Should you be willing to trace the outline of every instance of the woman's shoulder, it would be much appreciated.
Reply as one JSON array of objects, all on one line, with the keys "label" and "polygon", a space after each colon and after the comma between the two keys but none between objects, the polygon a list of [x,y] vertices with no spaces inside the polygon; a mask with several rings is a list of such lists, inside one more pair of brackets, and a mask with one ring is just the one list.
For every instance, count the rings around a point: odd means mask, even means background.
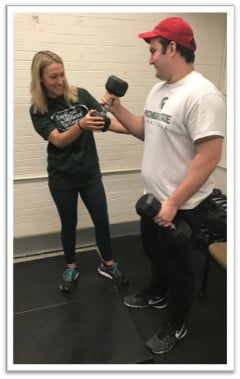
[{"label": "woman's shoulder", "polygon": [[85,88],[83,87],[76,87],[77,93],[79,98],[79,96],[91,96],[90,92]]},{"label": "woman's shoulder", "polygon": [[88,90],[83,87],[77,87],[77,92],[78,102],[86,104],[89,108],[90,110],[90,108],[94,109],[98,109],[99,108],[99,104],[97,100],[95,98]]}]

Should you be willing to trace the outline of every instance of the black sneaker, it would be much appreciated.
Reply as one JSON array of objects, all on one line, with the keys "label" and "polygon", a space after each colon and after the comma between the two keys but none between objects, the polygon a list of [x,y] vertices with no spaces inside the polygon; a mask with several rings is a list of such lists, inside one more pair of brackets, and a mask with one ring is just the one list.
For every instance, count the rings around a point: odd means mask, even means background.
[{"label": "black sneaker", "polygon": [[129,282],[126,276],[120,271],[119,266],[117,262],[114,262],[111,266],[107,266],[102,262],[98,268],[98,273],[103,276],[112,280],[117,284],[115,285],[124,286],[128,285]]},{"label": "black sneaker", "polygon": [[79,272],[77,268],[68,268],[64,271],[63,276],[63,280],[61,284],[60,285],[60,290],[67,293],[71,292],[75,289],[76,283],[77,280],[79,276]]},{"label": "black sneaker", "polygon": [[132,308],[144,308],[151,307],[159,309],[164,309],[167,305],[167,301],[165,297],[153,295],[149,290],[144,290],[141,292],[126,296],[124,299],[124,304],[129,307]]},{"label": "black sneaker", "polygon": [[185,324],[184,324],[179,328],[174,327],[171,323],[167,323],[167,324],[163,326],[163,328],[156,333],[146,344],[146,345],[153,353],[158,354],[162,354],[170,351],[176,345],[177,341],[181,339],[187,334],[187,330]]}]

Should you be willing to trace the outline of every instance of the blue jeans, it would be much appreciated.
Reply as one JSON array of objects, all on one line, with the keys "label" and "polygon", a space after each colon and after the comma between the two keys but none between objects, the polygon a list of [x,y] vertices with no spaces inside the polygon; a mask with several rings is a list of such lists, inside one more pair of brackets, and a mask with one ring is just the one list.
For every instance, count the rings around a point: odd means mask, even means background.
[{"label": "blue jeans", "polygon": [[109,226],[109,222],[106,197],[103,184],[101,181],[83,188],[68,190],[58,190],[50,188],[50,191],[56,205],[61,221],[61,238],[65,259],[67,264],[75,262],[76,232],[78,217],[77,213],[78,195],[80,195],[89,213],[95,227],[95,236],[97,245],[102,258],[105,261],[111,260],[112,256]]}]

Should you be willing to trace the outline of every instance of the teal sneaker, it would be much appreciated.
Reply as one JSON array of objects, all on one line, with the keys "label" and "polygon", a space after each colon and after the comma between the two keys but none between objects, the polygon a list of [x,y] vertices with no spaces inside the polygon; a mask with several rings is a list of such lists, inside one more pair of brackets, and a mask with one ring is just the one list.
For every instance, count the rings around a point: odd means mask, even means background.
[{"label": "teal sneaker", "polygon": [[71,292],[75,289],[76,285],[76,282],[79,276],[79,272],[77,268],[67,268],[64,272],[62,278],[63,276],[63,280],[61,284],[60,285],[60,290],[63,292],[67,293]]},{"label": "teal sneaker", "polygon": [[126,276],[120,271],[119,266],[117,262],[113,263],[111,266],[107,266],[102,262],[98,269],[98,273],[101,275],[114,281],[116,285],[123,286],[129,285],[128,284],[128,280]]}]

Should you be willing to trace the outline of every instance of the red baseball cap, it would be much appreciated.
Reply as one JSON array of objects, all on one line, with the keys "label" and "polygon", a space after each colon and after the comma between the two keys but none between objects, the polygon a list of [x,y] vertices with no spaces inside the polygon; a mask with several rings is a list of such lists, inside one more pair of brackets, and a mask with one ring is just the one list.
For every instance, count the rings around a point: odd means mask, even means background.
[{"label": "red baseball cap", "polygon": [[196,51],[196,44],[194,38],[193,31],[190,25],[186,21],[179,17],[170,17],[163,20],[158,24],[156,25],[152,31],[141,33],[137,36],[146,40],[157,37],[162,37],[175,42],[180,45],[183,46],[192,51]]}]

